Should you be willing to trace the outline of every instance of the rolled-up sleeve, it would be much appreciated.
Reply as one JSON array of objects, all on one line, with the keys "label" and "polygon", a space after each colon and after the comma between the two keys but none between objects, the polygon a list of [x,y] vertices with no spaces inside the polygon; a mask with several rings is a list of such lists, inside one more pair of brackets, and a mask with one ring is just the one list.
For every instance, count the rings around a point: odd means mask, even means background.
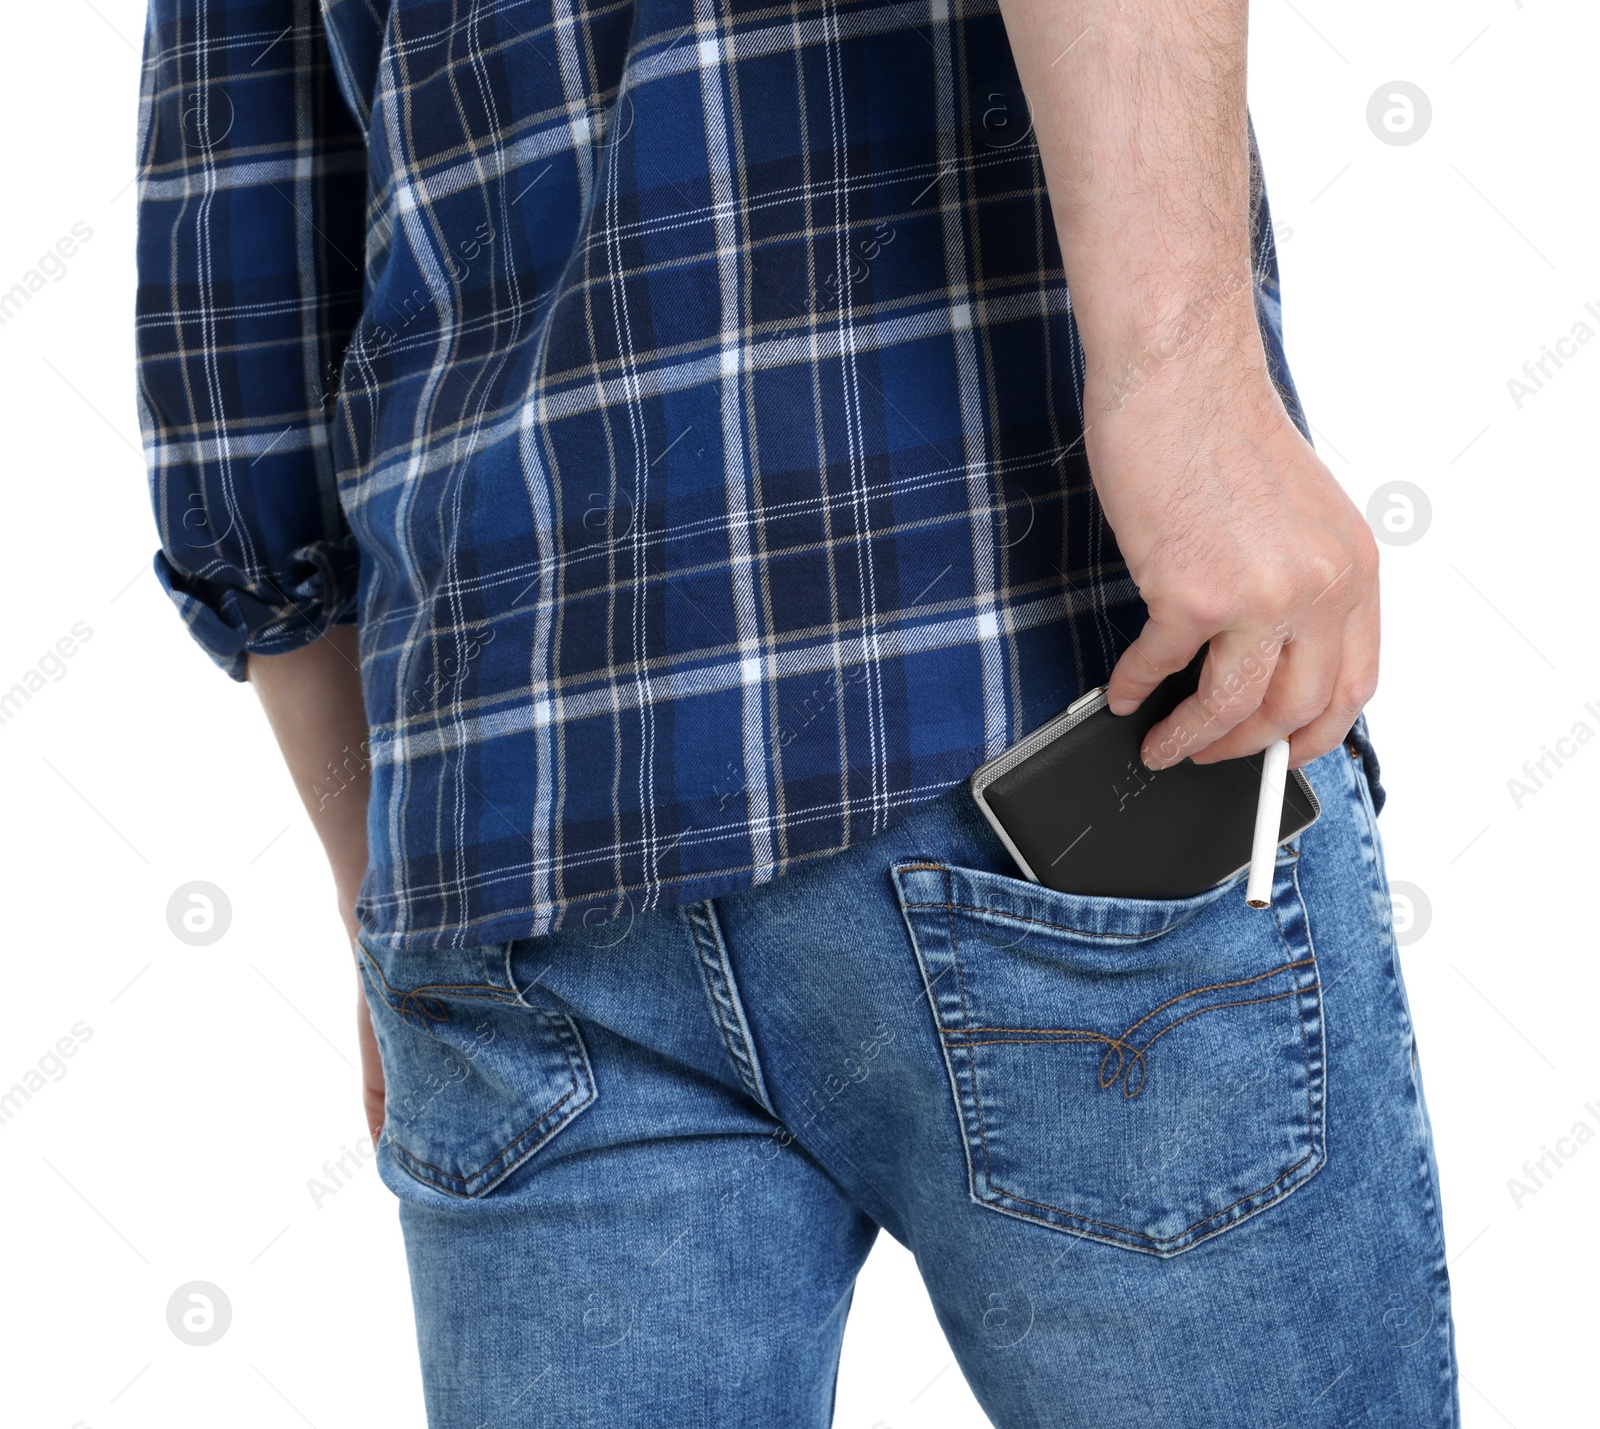
[{"label": "rolled-up sleeve", "polygon": [[314,640],[331,625],[355,620],[358,552],[338,499],[332,439],[339,369],[362,306],[366,141],[338,88],[318,7],[312,0],[150,0],[139,113],[136,341],[140,422],[161,546],[155,570],[200,645],[237,680],[245,678],[247,653],[283,653]]}]

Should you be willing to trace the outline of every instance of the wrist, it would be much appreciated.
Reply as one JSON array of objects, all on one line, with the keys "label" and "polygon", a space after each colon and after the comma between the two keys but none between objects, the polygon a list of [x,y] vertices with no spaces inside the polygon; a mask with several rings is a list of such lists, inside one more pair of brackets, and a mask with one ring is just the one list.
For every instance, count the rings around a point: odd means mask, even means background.
[{"label": "wrist", "polygon": [[1259,447],[1272,443],[1280,429],[1293,426],[1268,369],[1264,353],[1253,355],[1247,349],[1209,352],[1142,370],[1113,397],[1105,397],[1096,408],[1085,397],[1085,437],[1092,468],[1096,454],[1123,458],[1122,466],[1183,465],[1185,455],[1208,449]]},{"label": "wrist", "polygon": [[[1091,411],[1086,405],[1085,450],[1093,482],[1109,514],[1114,508],[1123,521],[1168,519],[1171,495],[1204,486],[1254,500],[1264,454],[1272,464],[1293,463],[1306,444],[1287,411],[1265,364],[1215,356],[1198,362],[1168,364],[1122,402]],[[1133,508],[1149,508],[1136,516]]]},{"label": "wrist", "polygon": [[[1089,422],[1109,420],[1148,397],[1151,406],[1255,389],[1270,382],[1249,269],[1212,270],[1189,284],[1144,295],[1126,295],[1115,309],[1080,316],[1080,332],[1086,360],[1085,411]],[[1082,310],[1074,295],[1075,310]]]}]

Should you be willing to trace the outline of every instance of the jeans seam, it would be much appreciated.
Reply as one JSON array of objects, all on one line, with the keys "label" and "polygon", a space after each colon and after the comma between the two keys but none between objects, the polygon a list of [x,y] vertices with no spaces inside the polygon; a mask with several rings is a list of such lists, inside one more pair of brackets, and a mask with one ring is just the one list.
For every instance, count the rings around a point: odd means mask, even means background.
[{"label": "jeans seam", "polygon": [[[1417,1065],[1418,1058],[1416,1033],[1403,983],[1398,943],[1391,920],[1387,930],[1386,969],[1389,992],[1400,1015],[1400,1024],[1409,1044],[1407,1073],[1416,1102],[1420,1128],[1416,1174],[1439,1257],[1432,1276],[1430,1306],[1437,1319],[1442,1308],[1446,1328],[1440,1335],[1433,1326],[1428,1333],[1440,1339],[1440,1379],[1447,1389],[1442,1429],[1453,1429],[1459,1422],[1459,1407],[1455,1392],[1459,1372],[1454,1351],[1450,1276],[1442,1213],[1442,1198],[1434,1160],[1429,1153],[1430,1132]],[[1352,765],[1353,797],[1361,810],[1364,826],[1364,849],[1375,888],[1386,901],[1391,897],[1377,806],[1362,749],[1348,744]]]},{"label": "jeans seam", "polygon": [[364,962],[360,965],[375,977],[380,995],[403,1020],[409,1015],[417,1016],[420,1022],[424,1012],[434,1021],[448,1020],[448,1008],[440,1016],[420,1007],[424,1001],[443,1002],[447,999],[462,1000],[484,1000],[504,1003],[514,999],[514,995],[494,986],[483,984],[430,983],[403,989],[390,982],[379,961],[358,938],[357,945]]},{"label": "jeans seam", "polygon": [[770,1114],[778,1116],[767,1091],[752,1036],[728,958],[726,946],[711,900],[685,907],[685,916],[693,936],[696,952],[712,1014],[731,1060],[747,1092]]}]

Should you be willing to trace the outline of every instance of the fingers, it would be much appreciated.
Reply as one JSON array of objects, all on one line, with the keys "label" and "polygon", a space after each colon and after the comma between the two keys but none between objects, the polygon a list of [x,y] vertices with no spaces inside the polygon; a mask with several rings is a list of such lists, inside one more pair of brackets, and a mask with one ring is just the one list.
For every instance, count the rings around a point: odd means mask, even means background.
[{"label": "fingers", "polygon": [[1290,767],[1300,768],[1333,749],[1345,738],[1358,715],[1375,692],[1378,678],[1379,648],[1379,614],[1377,601],[1354,610],[1345,637],[1343,658],[1331,689],[1328,704],[1319,716],[1290,735],[1291,748]]},{"label": "fingers", "polygon": [[1376,601],[1357,606],[1342,631],[1297,639],[1285,647],[1258,709],[1194,758],[1200,764],[1256,754],[1281,737],[1291,739],[1291,767],[1300,768],[1339,745],[1376,687],[1378,650]]},{"label": "fingers", "polygon": [[1279,737],[1286,737],[1324,713],[1338,672],[1341,647],[1324,639],[1319,647],[1315,637],[1303,637],[1285,646],[1255,711],[1194,758],[1202,764],[1259,753]]},{"label": "fingers", "polygon": [[357,1010],[358,1038],[362,1076],[363,1111],[374,1147],[378,1144],[385,1118],[385,1084],[380,1052],[370,1018],[370,1008],[362,991],[358,989],[358,1006]]},{"label": "fingers", "polygon": [[374,1091],[370,1088],[364,1093],[363,1102],[365,1119],[368,1126],[370,1139],[374,1149],[380,1144],[384,1121],[384,1106],[382,1089]]},{"label": "fingers", "polygon": [[1207,750],[1253,716],[1264,699],[1280,661],[1283,647],[1280,631],[1224,631],[1212,638],[1196,691],[1149,732],[1140,755],[1151,770],[1164,768]]},{"label": "fingers", "polygon": [[1107,685],[1107,702],[1113,714],[1131,714],[1157,686],[1170,675],[1186,668],[1211,633],[1197,625],[1181,625],[1151,613],[1136,640],[1125,649],[1113,670]]}]

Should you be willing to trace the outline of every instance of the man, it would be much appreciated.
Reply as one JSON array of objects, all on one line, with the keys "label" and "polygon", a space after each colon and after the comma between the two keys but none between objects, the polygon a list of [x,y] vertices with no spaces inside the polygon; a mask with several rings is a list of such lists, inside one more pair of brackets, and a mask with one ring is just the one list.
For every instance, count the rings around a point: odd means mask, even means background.
[{"label": "man", "polygon": [[[1245,106],[1246,0],[1003,0],[996,6],[480,3],[152,0],[141,121],[139,383],[167,586],[197,639],[228,672],[255,685],[326,849],[360,964],[368,1114],[405,1229],[431,1425],[826,1425],[851,1284],[880,1226],[912,1248],[964,1374],[996,1425],[1455,1424],[1455,1373],[1436,1178],[1374,822],[1383,794],[1362,719],[1379,664],[1376,549],[1360,517],[1311,448],[1282,352],[1271,225]],[[1244,757],[1283,735],[1322,799],[1322,818],[1279,853],[1270,914],[1247,910],[1236,886],[1179,902],[1080,898],[1025,882],[960,787],[972,769],[1101,681],[1123,714],[1210,641],[1199,692],[1151,732],[1147,764]]]}]

